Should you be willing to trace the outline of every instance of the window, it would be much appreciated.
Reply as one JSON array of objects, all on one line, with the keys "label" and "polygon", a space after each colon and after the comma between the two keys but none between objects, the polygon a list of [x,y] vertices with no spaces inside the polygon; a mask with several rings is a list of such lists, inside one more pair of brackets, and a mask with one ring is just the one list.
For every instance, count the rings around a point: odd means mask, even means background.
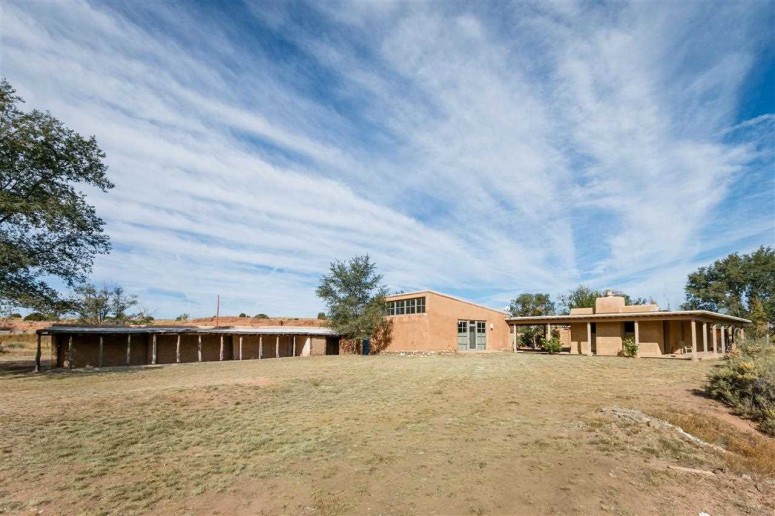
[{"label": "window", "polygon": [[419,297],[404,300],[390,301],[387,302],[387,315],[407,315],[425,313],[425,297]]}]

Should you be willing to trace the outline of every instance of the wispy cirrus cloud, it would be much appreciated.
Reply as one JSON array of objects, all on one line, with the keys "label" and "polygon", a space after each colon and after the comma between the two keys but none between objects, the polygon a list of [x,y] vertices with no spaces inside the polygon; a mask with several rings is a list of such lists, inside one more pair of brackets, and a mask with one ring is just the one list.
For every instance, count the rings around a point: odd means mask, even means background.
[{"label": "wispy cirrus cloud", "polygon": [[687,271],[720,255],[773,242],[772,114],[741,121],[738,106],[750,100],[746,80],[767,52],[769,4],[686,5],[541,3],[462,5],[398,3],[233,3],[226,10],[180,3],[73,3],[2,3],[2,71],[32,106],[46,108],[79,131],[96,135],[107,156],[116,190],[90,196],[108,223],[115,251],[97,260],[95,278],[125,283],[161,315],[210,314],[216,292],[224,296],[225,310],[309,315],[320,309],[313,287],[330,260],[369,252],[393,289],[436,288],[499,306],[519,290],[561,292],[581,281],[678,303]]}]

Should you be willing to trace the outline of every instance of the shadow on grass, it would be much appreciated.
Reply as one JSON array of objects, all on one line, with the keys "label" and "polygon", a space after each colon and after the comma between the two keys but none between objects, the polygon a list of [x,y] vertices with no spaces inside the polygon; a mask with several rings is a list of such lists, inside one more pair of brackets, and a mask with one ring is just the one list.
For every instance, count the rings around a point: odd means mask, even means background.
[{"label": "shadow on grass", "polygon": [[35,373],[34,368],[35,364],[34,360],[26,360],[4,361],[0,363],[0,379],[7,378],[23,378],[27,377],[32,378],[59,379],[69,378],[75,376],[87,376],[92,377],[96,375],[100,376],[118,373],[124,374],[141,372],[150,369],[156,369],[164,367],[163,365],[143,366],[133,366],[129,367],[123,366],[110,367],[98,369],[96,368],[86,368],[70,370],[65,368],[53,368],[49,365],[41,364],[41,373]]}]

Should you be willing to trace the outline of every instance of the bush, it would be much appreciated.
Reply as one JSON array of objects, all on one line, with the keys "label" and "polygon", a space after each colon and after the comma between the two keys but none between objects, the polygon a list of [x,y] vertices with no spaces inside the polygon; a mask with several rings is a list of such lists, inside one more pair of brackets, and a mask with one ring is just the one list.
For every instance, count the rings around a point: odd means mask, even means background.
[{"label": "bush", "polygon": [[187,321],[189,318],[190,317],[188,313],[184,313],[176,317],[175,321]]},{"label": "bush", "polygon": [[247,314],[244,313],[240,313],[238,317],[241,318],[246,318],[248,317]]},{"label": "bush", "polygon": [[553,337],[543,343],[543,350],[549,353],[552,354],[560,353],[562,349],[562,343],[558,337]]},{"label": "bush", "polygon": [[10,318],[15,319],[21,319],[23,316],[19,313],[12,313],[11,315],[10,313]]},{"label": "bush", "polygon": [[745,341],[725,359],[724,363],[717,367],[710,373],[705,390],[710,396],[731,406],[736,414],[759,422],[760,428],[767,435],[775,436],[775,346],[763,340]]},{"label": "bush", "polygon": [[33,312],[24,317],[24,321],[43,321],[47,320],[47,317],[43,314],[39,312]]},{"label": "bush", "polygon": [[638,345],[633,337],[625,337],[622,342],[622,349],[620,353],[621,356],[630,357],[637,357],[638,353],[639,346]]},{"label": "bush", "polygon": [[256,319],[269,319],[269,316],[265,314],[261,313],[255,316]]},{"label": "bush", "polygon": [[326,320],[327,318],[325,312],[319,312],[317,316],[317,319],[320,320]]}]

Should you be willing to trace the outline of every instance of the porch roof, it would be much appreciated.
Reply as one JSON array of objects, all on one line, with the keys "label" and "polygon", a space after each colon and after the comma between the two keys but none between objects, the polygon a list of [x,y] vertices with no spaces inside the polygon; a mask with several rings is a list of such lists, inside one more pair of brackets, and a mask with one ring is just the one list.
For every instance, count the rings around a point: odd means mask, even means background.
[{"label": "porch roof", "polygon": [[269,335],[299,335],[336,336],[340,335],[332,329],[325,327],[279,326],[237,327],[232,326],[226,327],[171,326],[96,326],[58,325],[40,329],[36,333],[43,335],[60,334],[200,334]]},{"label": "porch roof", "polygon": [[704,310],[689,310],[685,311],[661,311],[621,313],[584,314],[570,315],[511,317],[506,319],[508,324],[517,326],[524,325],[536,325],[551,324],[566,325],[574,323],[580,323],[610,321],[624,321],[685,320],[694,320],[718,324],[723,323],[740,326],[752,323],[746,319]]}]

